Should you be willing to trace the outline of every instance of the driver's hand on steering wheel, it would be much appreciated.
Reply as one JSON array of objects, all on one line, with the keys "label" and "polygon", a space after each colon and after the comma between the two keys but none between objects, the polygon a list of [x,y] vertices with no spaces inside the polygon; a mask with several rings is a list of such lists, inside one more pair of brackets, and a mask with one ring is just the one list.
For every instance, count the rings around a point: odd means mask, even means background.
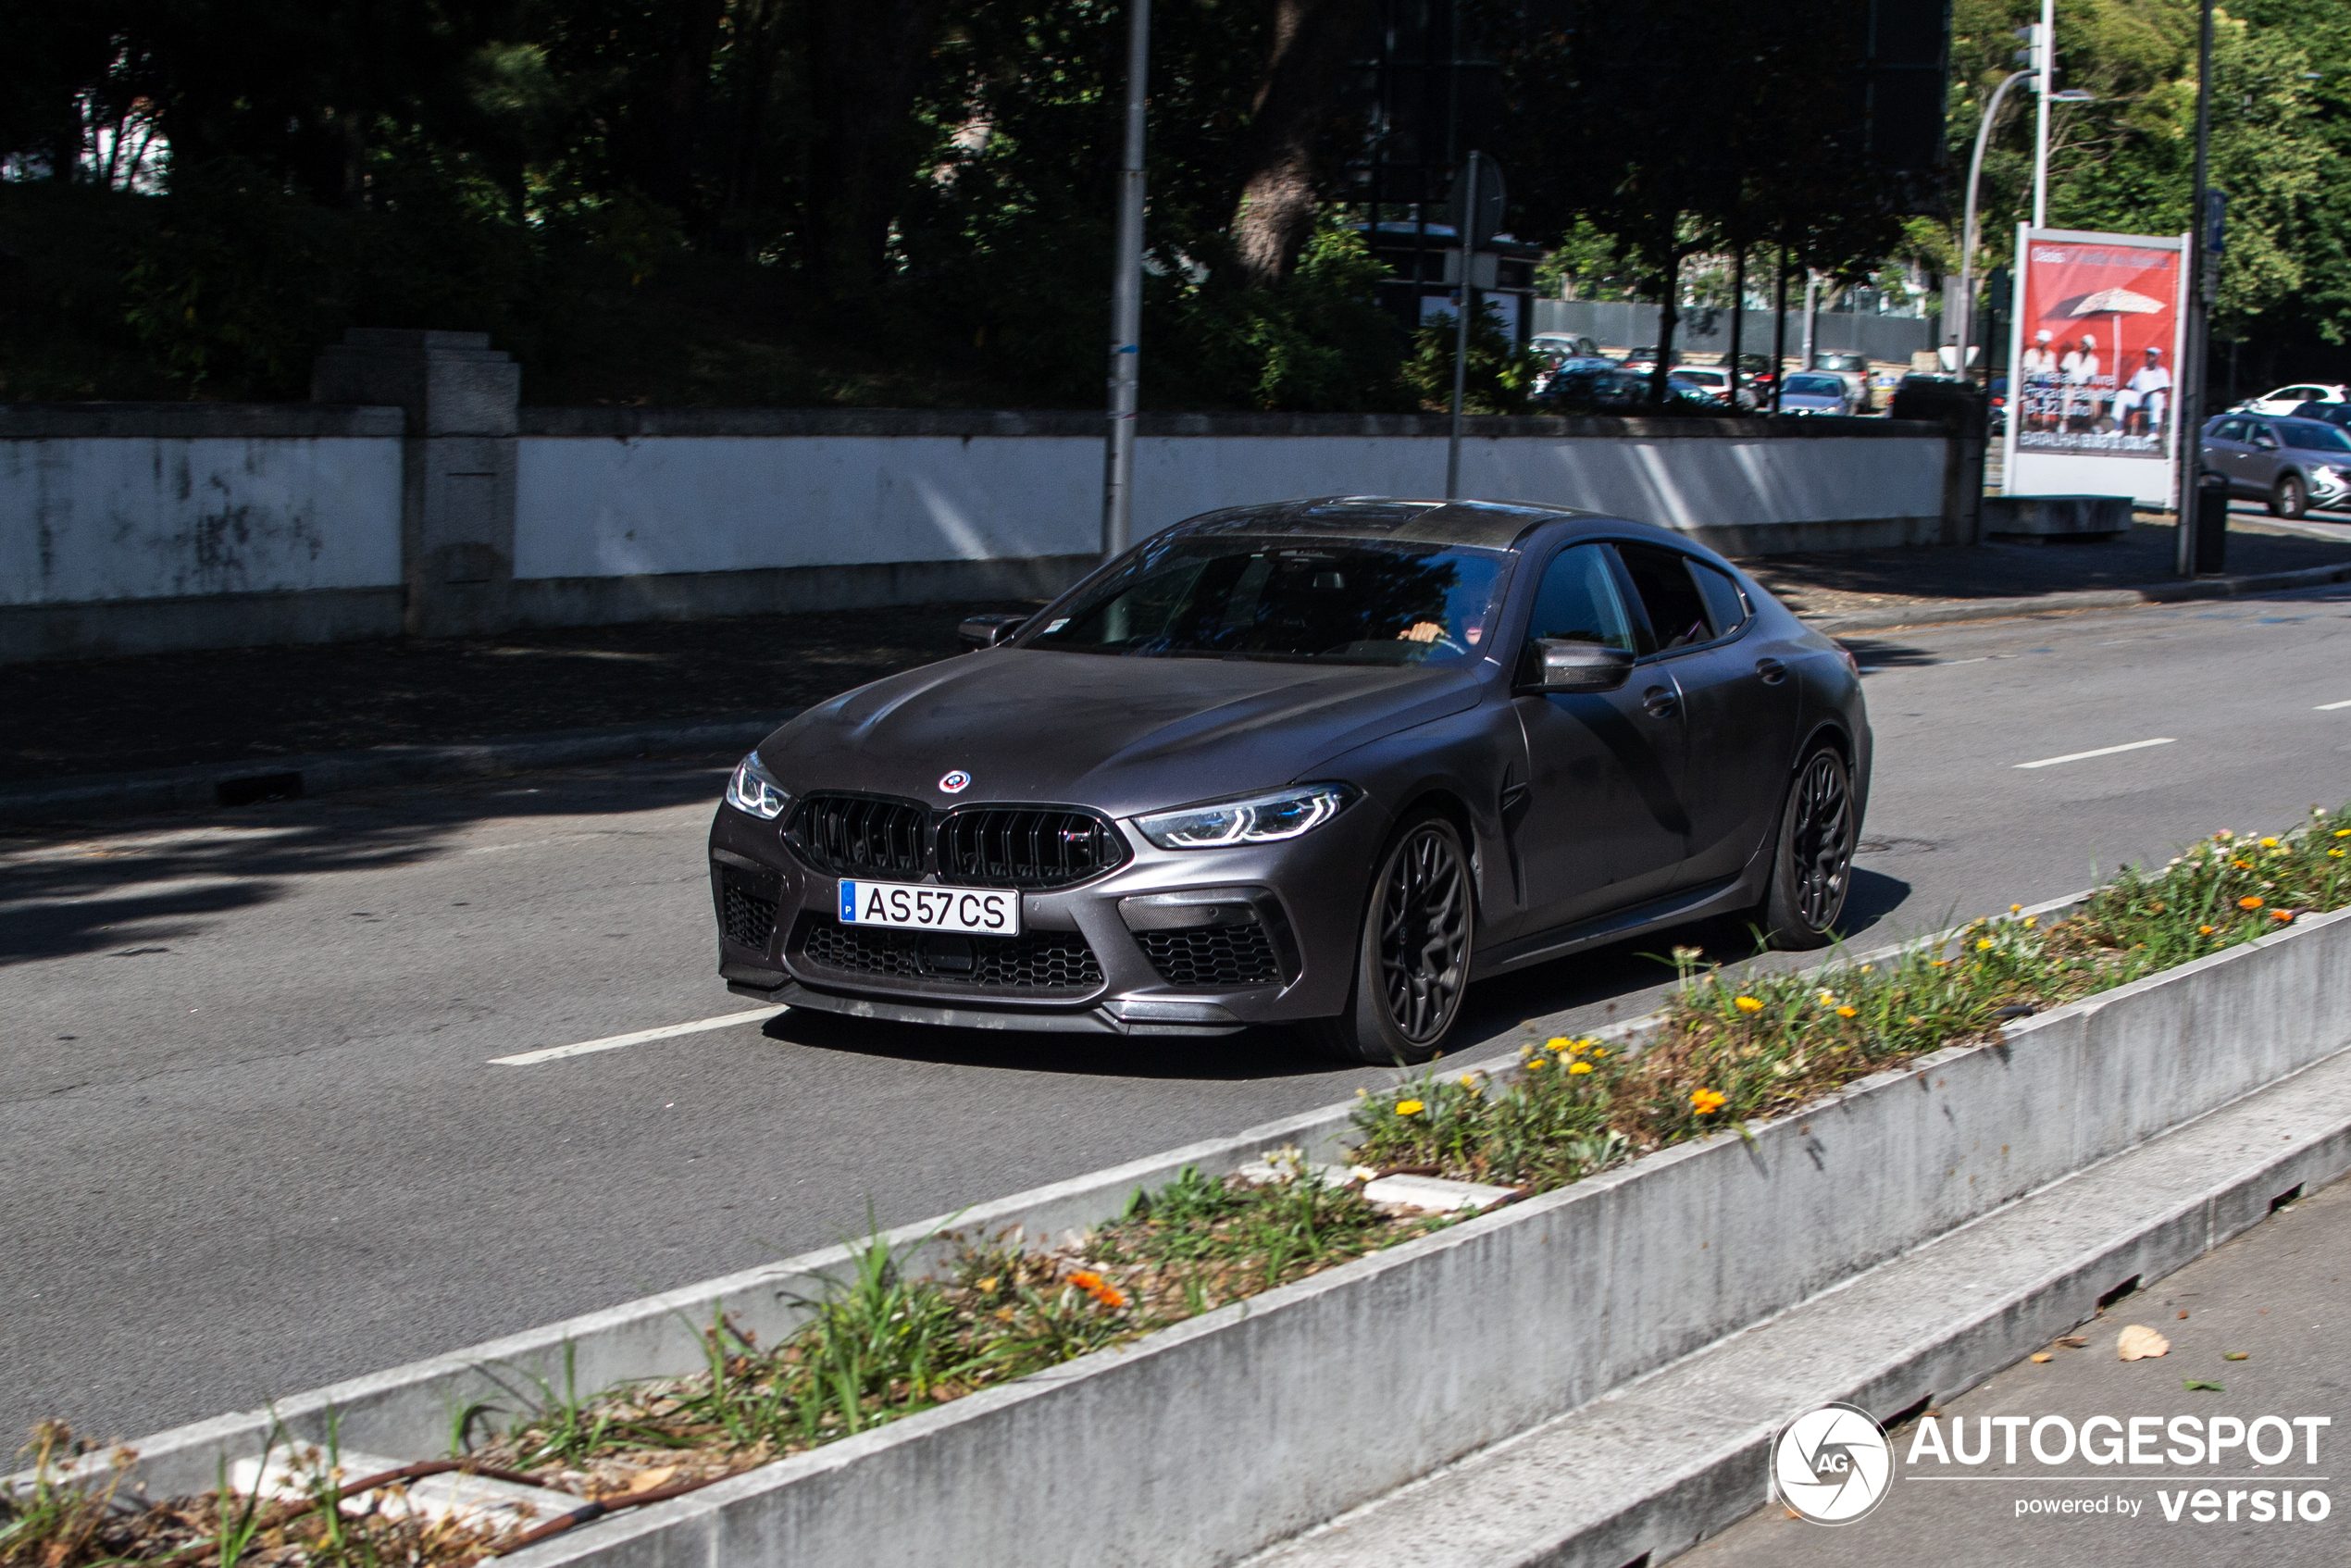
[{"label": "driver's hand on steering wheel", "polygon": [[1399,640],[1423,643],[1436,642],[1445,638],[1445,628],[1439,623],[1422,619],[1414,623],[1398,634]]}]

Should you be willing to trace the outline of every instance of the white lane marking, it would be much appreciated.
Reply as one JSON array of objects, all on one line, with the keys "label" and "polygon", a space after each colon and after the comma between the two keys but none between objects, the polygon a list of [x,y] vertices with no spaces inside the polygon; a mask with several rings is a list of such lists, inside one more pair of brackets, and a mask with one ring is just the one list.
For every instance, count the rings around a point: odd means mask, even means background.
[{"label": "white lane marking", "polygon": [[2071,753],[2012,765],[2019,769],[2035,769],[2077,761],[2125,753],[2175,742],[2175,738],[2155,738],[2139,741]]},{"label": "white lane marking", "polygon": [[2333,711],[2351,707],[2351,699],[2318,705],[2313,711]]},{"label": "white lane marking", "polygon": [[619,1049],[636,1044],[720,1028],[776,1016],[779,1009],[762,1008],[681,1024],[647,1029],[583,1042],[532,1051],[489,1060],[491,1064],[527,1065],[547,1061]]}]

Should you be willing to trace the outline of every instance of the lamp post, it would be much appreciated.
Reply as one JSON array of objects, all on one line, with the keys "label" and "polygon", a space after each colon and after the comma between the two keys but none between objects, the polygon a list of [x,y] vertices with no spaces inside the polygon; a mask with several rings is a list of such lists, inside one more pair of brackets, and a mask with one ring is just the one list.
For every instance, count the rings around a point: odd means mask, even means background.
[{"label": "lamp post", "polygon": [[1106,558],[1123,553],[1132,541],[1134,443],[1139,377],[1139,327],[1145,194],[1144,162],[1150,0],[1129,0],[1129,47],[1124,151],[1119,174],[1109,379],[1110,404],[1101,530],[1102,550]]},{"label": "lamp post", "polygon": [[2189,312],[2183,364],[2175,367],[2172,403],[2174,436],[2179,453],[2175,536],[2175,574],[2185,579],[2196,576],[2202,426],[2209,342],[2209,309],[2207,255],[2210,241],[2208,156],[2210,126],[2213,0],[2201,0],[2199,31],[2198,88],[2189,247],[2183,256],[2183,291]]},{"label": "lamp post", "polygon": [[1977,241],[1977,204],[1981,170],[1987,142],[2009,88],[2033,72],[2021,69],[2008,76],[1996,88],[1987,106],[1975,140],[1965,194],[1957,342],[1958,373],[1963,380],[1972,380],[1968,360],[1973,304],[1972,258]]}]

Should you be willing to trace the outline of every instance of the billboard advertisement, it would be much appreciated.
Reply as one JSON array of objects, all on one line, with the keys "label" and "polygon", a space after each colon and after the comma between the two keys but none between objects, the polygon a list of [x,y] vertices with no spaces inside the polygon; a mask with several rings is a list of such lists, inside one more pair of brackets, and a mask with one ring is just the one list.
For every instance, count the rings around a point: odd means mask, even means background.
[{"label": "billboard advertisement", "polygon": [[2003,488],[2008,494],[2127,494],[2144,505],[2168,507],[2172,504],[2177,447],[2174,372],[2182,348],[2184,238],[2020,228],[2018,282],[2010,355],[2012,392],[2009,401]]}]

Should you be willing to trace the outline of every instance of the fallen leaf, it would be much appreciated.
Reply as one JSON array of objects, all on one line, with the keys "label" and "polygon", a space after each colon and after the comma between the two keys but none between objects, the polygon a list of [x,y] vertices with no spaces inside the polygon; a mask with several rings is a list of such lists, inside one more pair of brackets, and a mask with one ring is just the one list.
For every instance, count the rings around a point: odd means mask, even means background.
[{"label": "fallen leaf", "polygon": [[2084,1336],[2064,1336],[2056,1339],[2053,1343],[2067,1348],[2084,1348],[2088,1342]]},{"label": "fallen leaf", "polygon": [[2189,1315],[2188,1310],[2182,1310],[2177,1313],[2177,1317],[2182,1320],[2187,1319]]},{"label": "fallen leaf", "polygon": [[2192,1379],[2185,1379],[2183,1387],[2189,1391],[2203,1391],[2224,1392],[2223,1386],[2218,1382]]},{"label": "fallen leaf", "polygon": [[2165,1355],[2171,1347],[2169,1340],[2149,1327],[2132,1324],[2123,1328],[2118,1336],[2117,1350],[2119,1359],[2127,1362]]},{"label": "fallen leaf", "polygon": [[2222,1360],[2233,1362],[2241,1362],[2248,1359],[2249,1352],[2236,1351],[2224,1353]]},{"label": "fallen leaf", "polygon": [[2029,1359],[2035,1363],[2045,1363],[2053,1359],[2051,1354],[2047,1352],[2038,1352],[2031,1355]]},{"label": "fallen leaf", "polygon": [[627,1493],[633,1494],[653,1489],[666,1484],[678,1474],[678,1466],[671,1465],[645,1471],[631,1478],[627,1489]]}]

